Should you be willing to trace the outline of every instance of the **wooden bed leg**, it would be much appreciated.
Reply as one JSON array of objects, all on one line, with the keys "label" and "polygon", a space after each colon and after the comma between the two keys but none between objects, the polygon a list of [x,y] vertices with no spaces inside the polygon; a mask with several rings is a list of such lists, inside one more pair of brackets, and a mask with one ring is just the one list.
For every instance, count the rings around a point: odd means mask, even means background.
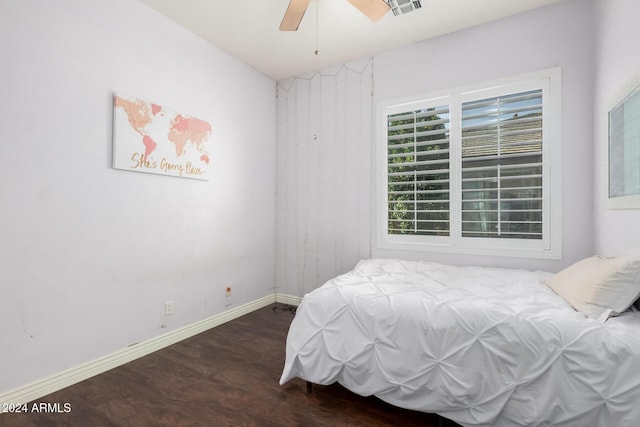
[{"label": "wooden bed leg", "polygon": [[312,391],[312,383],[309,381],[307,381],[306,384],[306,391],[307,393],[311,393]]}]

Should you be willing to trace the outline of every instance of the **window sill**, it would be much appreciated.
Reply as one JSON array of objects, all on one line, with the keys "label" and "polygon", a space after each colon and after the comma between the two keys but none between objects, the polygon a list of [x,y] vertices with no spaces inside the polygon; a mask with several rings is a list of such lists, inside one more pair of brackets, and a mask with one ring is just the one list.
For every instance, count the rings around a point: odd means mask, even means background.
[{"label": "window sill", "polygon": [[458,239],[458,242],[452,242],[452,238],[443,237],[429,238],[427,243],[424,238],[415,238],[418,236],[385,236],[378,239],[377,248],[380,249],[459,254],[473,255],[547,259],[561,259],[561,249],[558,245],[552,246],[541,241],[525,241],[486,239]]}]

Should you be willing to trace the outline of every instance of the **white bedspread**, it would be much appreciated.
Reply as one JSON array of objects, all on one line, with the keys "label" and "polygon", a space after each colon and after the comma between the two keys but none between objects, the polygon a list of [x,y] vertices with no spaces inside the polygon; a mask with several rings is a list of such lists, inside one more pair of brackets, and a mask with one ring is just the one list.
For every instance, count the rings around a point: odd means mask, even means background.
[{"label": "white bedspread", "polygon": [[359,263],[353,271],[332,280],[305,296],[291,325],[286,344],[286,360],[280,384],[296,377],[318,384],[339,383],[356,393],[365,396],[374,395],[399,407],[440,414],[466,426],[640,426],[640,315],[629,312],[603,323],[587,318],[574,310],[541,281],[551,273],[491,268],[450,266],[432,263],[389,260],[366,260]]}]

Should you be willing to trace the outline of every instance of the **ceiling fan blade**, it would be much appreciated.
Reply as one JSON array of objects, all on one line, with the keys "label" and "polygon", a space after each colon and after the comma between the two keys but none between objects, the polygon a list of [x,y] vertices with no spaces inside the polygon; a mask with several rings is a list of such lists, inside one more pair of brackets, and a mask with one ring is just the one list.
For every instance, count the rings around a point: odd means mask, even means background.
[{"label": "ceiling fan blade", "polygon": [[380,19],[390,10],[390,6],[383,0],[348,0],[349,2],[372,20],[376,21]]},{"label": "ceiling fan blade", "polygon": [[299,26],[303,16],[311,0],[290,0],[289,4],[279,28],[282,31],[296,31]]}]

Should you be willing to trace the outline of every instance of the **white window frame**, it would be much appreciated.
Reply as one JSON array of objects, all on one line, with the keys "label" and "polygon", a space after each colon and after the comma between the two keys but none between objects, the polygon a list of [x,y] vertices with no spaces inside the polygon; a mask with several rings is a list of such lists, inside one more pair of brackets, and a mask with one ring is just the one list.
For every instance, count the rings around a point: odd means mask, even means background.
[{"label": "white window frame", "polygon": [[[378,248],[387,249],[442,252],[453,253],[553,259],[561,258],[561,114],[561,72],[559,67],[536,72],[420,96],[379,102],[377,106],[376,193],[376,244]],[[515,239],[468,237],[461,237],[461,106],[463,102],[537,89],[542,89],[543,125],[542,164],[543,168],[542,200],[543,204],[543,226],[542,239]],[[401,235],[388,233],[387,126],[387,117],[391,114],[447,104],[450,104],[450,236]]]}]

